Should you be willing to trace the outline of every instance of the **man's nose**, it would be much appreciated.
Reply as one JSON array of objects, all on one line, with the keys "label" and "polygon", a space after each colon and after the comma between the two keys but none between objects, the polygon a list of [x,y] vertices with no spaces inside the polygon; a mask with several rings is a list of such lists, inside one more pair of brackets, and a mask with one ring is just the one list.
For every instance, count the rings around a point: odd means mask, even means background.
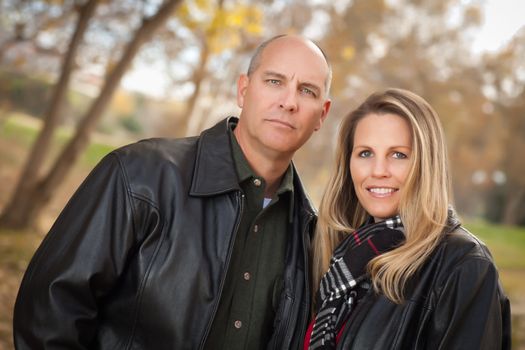
[{"label": "man's nose", "polygon": [[284,90],[281,99],[282,97],[280,104],[280,108],[284,109],[289,112],[295,112],[297,109],[297,95],[296,93],[297,91],[295,87],[290,86],[290,87]]}]

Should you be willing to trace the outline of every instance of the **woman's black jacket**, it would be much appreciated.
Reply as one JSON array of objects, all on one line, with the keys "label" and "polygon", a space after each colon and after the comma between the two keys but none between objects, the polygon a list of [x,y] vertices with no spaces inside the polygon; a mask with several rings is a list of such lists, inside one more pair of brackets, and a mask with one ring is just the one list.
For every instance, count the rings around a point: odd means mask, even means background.
[{"label": "woman's black jacket", "polygon": [[359,303],[347,322],[339,343],[336,349],[441,349],[445,350],[460,349],[485,349],[489,350],[510,349],[511,344],[510,315],[509,302],[499,284],[498,273],[488,250],[479,240],[460,226],[456,221],[452,229],[444,238],[416,276],[409,282],[405,302],[399,305],[393,303],[383,296],[370,291]]}]

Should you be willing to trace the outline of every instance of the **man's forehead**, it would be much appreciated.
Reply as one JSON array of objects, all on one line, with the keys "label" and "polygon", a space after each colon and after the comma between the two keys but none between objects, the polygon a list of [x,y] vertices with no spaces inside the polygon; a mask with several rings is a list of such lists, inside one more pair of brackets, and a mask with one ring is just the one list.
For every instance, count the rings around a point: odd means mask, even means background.
[{"label": "man's forehead", "polygon": [[301,37],[293,36],[283,36],[271,42],[266,46],[261,54],[259,62],[255,70],[259,73],[270,71],[281,74],[289,79],[296,76],[299,81],[320,86],[322,90],[327,90],[330,77],[330,69],[324,55],[318,46],[309,40]]}]

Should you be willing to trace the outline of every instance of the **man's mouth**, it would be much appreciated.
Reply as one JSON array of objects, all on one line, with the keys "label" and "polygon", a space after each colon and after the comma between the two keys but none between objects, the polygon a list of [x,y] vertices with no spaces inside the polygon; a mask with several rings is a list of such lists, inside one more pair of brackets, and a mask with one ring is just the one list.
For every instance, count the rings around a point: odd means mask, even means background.
[{"label": "man's mouth", "polygon": [[267,121],[278,124],[284,127],[290,128],[291,129],[295,129],[295,127],[291,124],[283,120],[277,119],[266,119]]}]

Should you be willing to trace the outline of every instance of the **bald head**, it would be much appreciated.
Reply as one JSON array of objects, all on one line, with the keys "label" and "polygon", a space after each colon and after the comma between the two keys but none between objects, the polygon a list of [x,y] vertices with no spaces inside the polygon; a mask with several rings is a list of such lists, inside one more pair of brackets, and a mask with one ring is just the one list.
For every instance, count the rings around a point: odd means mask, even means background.
[{"label": "bald head", "polygon": [[326,95],[328,96],[330,88],[332,76],[332,69],[324,52],[316,43],[311,40],[301,36],[282,34],[273,37],[260,44],[256,49],[252,57],[248,68],[247,75],[251,76],[256,69],[260,66],[262,58],[266,48],[276,44],[286,46],[286,43],[301,43],[312,51],[312,54],[321,56],[326,64],[327,74],[325,81],[325,85]]}]

